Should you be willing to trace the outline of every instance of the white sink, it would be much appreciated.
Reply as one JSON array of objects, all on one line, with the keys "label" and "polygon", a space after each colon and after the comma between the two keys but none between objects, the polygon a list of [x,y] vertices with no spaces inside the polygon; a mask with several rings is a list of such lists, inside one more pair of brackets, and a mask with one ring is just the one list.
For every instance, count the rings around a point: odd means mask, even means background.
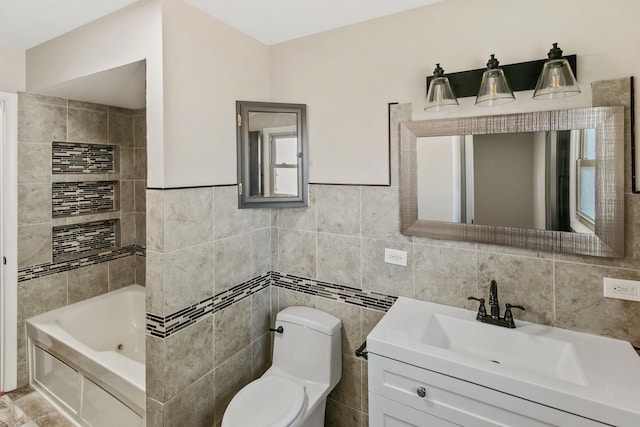
[{"label": "white sink", "polygon": [[397,360],[487,387],[555,408],[615,425],[629,425],[628,420],[640,420],[640,358],[628,342],[516,320],[517,328],[511,329],[475,321],[476,312],[467,310],[400,297],[367,338],[367,349],[371,353]]},{"label": "white sink", "polygon": [[423,343],[497,364],[523,370],[531,373],[583,385],[586,384],[585,376],[573,345],[569,342],[543,336],[535,335],[492,325],[483,324],[476,321],[437,314],[433,314],[422,338]]}]

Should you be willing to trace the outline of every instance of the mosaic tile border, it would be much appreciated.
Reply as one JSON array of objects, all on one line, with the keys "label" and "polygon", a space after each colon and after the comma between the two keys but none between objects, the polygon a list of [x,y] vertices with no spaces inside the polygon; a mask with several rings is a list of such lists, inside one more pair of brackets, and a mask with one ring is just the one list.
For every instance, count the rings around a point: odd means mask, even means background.
[{"label": "mosaic tile border", "polygon": [[48,263],[25,267],[18,270],[18,282],[21,282],[46,276],[97,264],[133,255],[145,256],[146,250],[144,246],[136,245],[131,245],[125,247],[102,251],[77,259],[59,262]]},{"label": "mosaic tile border", "polygon": [[161,338],[165,338],[201,320],[203,320],[214,313],[230,306],[257,292],[267,288],[271,285],[271,273],[267,273],[256,277],[235,287],[204,300],[163,318],[150,313],[146,313],[146,328],[147,334]]},{"label": "mosaic tile border", "polygon": [[114,145],[91,144],[83,143],[61,142],[54,141],[52,144],[52,174],[81,174],[112,173],[116,173],[116,161],[117,149]]},{"label": "mosaic tile border", "polygon": [[108,219],[110,220],[96,221],[78,224],[66,225],[53,227],[52,232],[52,250],[54,262],[62,257],[75,256],[82,256],[83,253],[92,253],[98,250],[116,247],[116,229],[118,220],[114,219]]},{"label": "mosaic tile border", "polygon": [[98,181],[94,182],[58,182],[52,183],[52,218],[68,217],[92,213],[102,213],[106,211],[114,211],[116,207],[116,187],[117,181]]},{"label": "mosaic tile border", "polygon": [[165,317],[155,315],[151,313],[146,313],[146,334],[163,339],[199,321],[203,320],[214,313],[228,307],[261,290],[274,286],[344,302],[350,304],[385,312],[393,305],[397,297],[316,280],[281,273],[273,271],[252,279],[226,291]]}]

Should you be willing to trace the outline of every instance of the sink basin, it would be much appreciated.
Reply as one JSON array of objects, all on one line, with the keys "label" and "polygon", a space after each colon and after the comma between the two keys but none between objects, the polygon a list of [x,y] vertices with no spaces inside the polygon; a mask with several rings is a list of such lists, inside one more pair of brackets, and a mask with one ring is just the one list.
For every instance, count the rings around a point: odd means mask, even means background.
[{"label": "sink basin", "polygon": [[476,312],[407,298],[400,297],[367,337],[367,350],[372,354],[396,360],[486,387],[541,404],[612,425],[640,425],[640,358],[629,342],[516,320],[516,329],[511,329],[475,321]]},{"label": "sink basin", "polygon": [[438,314],[434,314],[428,324],[422,339],[423,343],[497,364],[523,370],[534,374],[585,385],[586,381],[581,365],[573,345],[569,342],[559,340],[494,326],[480,323],[472,320],[456,318]]}]

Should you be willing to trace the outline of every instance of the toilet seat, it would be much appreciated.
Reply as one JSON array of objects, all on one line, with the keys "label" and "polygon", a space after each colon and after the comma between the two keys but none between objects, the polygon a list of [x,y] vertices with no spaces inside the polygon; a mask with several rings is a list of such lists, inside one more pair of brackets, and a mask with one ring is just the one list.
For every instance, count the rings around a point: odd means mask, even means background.
[{"label": "toilet seat", "polygon": [[272,427],[288,427],[294,425],[295,421],[305,412],[307,400],[304,387],[290,380],[275,376],[267,376],[254,381],[246,386],[235,395],[226,410],[223,418],[222,427],[245,427],[249,426]]}]

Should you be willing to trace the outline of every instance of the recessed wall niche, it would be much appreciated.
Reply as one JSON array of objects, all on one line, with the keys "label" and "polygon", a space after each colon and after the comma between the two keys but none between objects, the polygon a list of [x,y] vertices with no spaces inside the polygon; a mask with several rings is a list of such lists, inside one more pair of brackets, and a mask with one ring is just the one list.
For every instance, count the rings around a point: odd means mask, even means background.
[{"label": "recessed wall niche", "polygon": [[52,145],[52,174],[85,174],[108,173],[116,173],[118,170],[118,147],[111,145],[53,142]]}]

